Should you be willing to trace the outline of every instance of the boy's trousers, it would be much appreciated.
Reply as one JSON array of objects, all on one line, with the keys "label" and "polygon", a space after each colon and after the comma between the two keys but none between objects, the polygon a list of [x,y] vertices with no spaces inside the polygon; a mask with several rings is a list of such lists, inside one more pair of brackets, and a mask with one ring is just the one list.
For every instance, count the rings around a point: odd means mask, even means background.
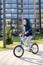
[{"label": "boy's trousers", "polygon": [[31,46],[30,40],[32,39],[32,36],[27,36],[29,37],[26,37],[22,39],[23,43],[29,44],[28,45],[30,48]]}]

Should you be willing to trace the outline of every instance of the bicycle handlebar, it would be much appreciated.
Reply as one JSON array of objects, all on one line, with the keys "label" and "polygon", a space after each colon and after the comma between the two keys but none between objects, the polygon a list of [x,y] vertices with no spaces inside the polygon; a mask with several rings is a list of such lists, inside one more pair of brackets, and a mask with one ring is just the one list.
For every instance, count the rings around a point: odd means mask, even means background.
[{"label": "bicycle handlebar", "polygon": [[24,37],[24,33],[20,33],[22,34],[19,34],[19,37]]}]

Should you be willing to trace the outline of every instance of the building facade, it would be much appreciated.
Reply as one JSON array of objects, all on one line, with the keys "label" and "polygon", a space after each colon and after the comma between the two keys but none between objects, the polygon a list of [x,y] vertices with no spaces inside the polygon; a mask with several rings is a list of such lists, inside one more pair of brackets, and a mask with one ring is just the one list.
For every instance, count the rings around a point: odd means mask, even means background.
[{"label": "building facade", "polygon": [[[0,4],[2,3],[1,7],[2,7],[2,10],[0,9],[0,11],[2,13],[2,15],[0,14],[1,17],[0,18],[2,18],[3,19],[3,14],[5,14],[5,21],[6,21],[6,24],[8,28],[11,28],[13,30],[13,32],[21,31],[19,30],[20,27],[23,19],[23,18],[28,18],[30,20],[30,22],[32,25],[33,28],[38,29],[40,31],[41,29],[43,29],[43,0],[36,0],[36,1],[35,0],[4,0],[5,2],[3,2],[3,0],[0,0]],[[5,12],[3,13],[3,8],[4,8]],[[5,4],[5,6],[3,6],[3,3]],[[3,21],[0,19],[0,21]],[[0,23],[1,23],[1,22]]]},{"label": "building facade", "polygon": [[[0,1],[0,37],[2,37],[3,33],[3,20],[1,16],[2,16],[2,11],[1,13],[2,9],[2,4],[1,0]],[[1,36],[1,34],[2,34],[2,35]]]}]

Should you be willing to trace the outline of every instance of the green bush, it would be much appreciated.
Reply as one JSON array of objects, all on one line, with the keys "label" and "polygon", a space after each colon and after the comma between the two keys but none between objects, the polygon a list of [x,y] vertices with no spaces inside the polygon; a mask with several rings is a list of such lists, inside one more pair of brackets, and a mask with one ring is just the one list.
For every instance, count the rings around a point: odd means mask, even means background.
[{"label": "green bush", "polygon": [[12,44],[13,44],[12,35],[12,31],[7,28],[6,29],[6,43],[7,45]]},{"label": "green bush", "polygon": [[3,37],[2,33],[1,35],[0,33],[0,37]]},{"label": "green bush", "polygon": [[11,37],[7,37],[6,42],[7,45],[12,44],[13,44],[12,38]]}]

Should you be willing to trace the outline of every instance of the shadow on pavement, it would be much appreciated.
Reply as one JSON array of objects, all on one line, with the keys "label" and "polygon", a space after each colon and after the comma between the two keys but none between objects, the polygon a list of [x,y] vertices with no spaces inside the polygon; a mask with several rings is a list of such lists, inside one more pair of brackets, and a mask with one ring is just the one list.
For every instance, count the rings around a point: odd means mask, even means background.
[{"label": "shadow on pavement", "polygon": [[43,57],[43,51],[40,51],[37,55],[41,57],[42,59]]},{"label": "shadow on pavement", "polygon": [[[22,57],[21,56],[20,60],[24,60],[23,61],[35,64],[39,65],[43,65],[43,59],[39,59],[38,57],[38,59],[34,58]],[[42,58],[43,58],[43,52],[40,51],[37,55]]]}]

